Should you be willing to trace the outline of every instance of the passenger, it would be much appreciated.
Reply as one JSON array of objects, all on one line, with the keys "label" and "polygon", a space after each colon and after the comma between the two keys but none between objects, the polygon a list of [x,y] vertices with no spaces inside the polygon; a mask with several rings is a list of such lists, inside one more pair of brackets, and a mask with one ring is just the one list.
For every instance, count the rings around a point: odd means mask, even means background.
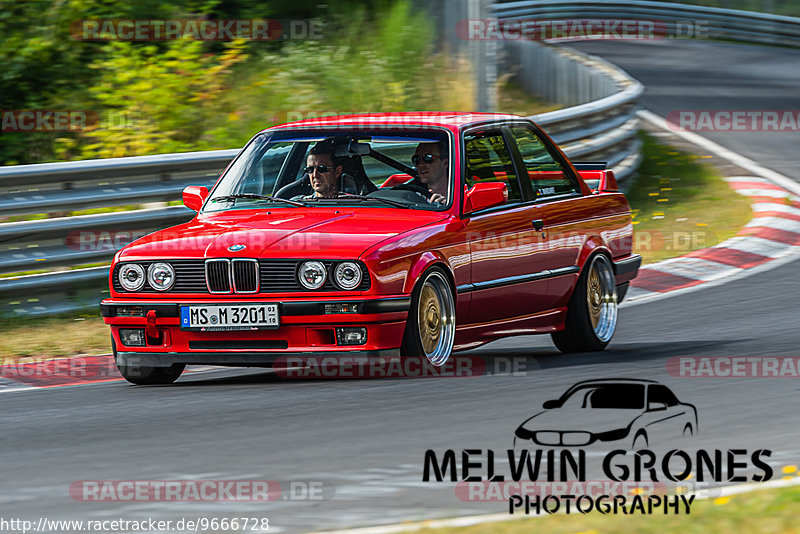
[{"label": "passenger", "polygon": [[314,193],[307,198],[334,198],[339,194],[338,185],[339,178],[343,171],[343,166],[339,163],[334,155],[335,148],[333,144],[327,141],[323,141],[315,144],[309,152],[307,158],[307,167],[303,170],[309,177]]},{"label": "passenger", "polygon": [[412,163],[416,168],[419,174],[420,181],[427,186],[432,194],[428,201],[432,203],[443,203],[447,201],[448,177],[447,171],[448,167],[447,147],[446,140],[442,140],[437,142],[425,142],[419,144],[412,159]]}]

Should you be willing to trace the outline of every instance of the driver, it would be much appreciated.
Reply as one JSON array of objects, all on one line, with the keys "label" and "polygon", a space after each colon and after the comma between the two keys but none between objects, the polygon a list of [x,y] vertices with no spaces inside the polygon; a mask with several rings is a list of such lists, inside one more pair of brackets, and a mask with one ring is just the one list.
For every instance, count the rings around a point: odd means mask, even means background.
[{"label": "driver", "polygon": [[304,171],[309,177],[313,191],[313,195],[305,198],[334,198],[339,194],[338,187],[338,181],[343,171],[343,167],[338,161],[334,154],[335,149],[334,144],[328,141],[320,141],[314,145],[307,155],[307,165]]},{"label": "driver", "polygon": [[446,140],[443,139],[437,142],[424,142],[419,144],[412,159],[412,163],[416,168],[418,172],[420,180],[427,186],[432,194],[428,201],[432,203],[446,203],[446,199],[448,184],[447,175],[448,161]]}]

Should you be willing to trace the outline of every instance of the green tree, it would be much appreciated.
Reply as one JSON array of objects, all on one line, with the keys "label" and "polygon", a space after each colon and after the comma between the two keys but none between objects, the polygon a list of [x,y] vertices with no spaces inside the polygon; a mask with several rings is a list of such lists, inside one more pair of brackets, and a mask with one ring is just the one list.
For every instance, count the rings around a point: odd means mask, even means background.
[{"label": "green tree", "polygon": [[228,81],[232,73],[232,67],[246,58],[243,41],[227,43],[223,52],[217,55],[204,53],[202,42],[185,39],[168,43],[164,52],[153,46],[140,46],[127,42],[111,42],[103,57],[93,62],[89,68],[102,72],[97,81],[88,91],[93,103],[101,110],[99,127],[74,138],[62,137],[57,144],[57,155],[66,159],[79,159],[130,156],[216,148],[213,141],[206,133],[218,113],[224,113],[223,97],[229,89]]}]

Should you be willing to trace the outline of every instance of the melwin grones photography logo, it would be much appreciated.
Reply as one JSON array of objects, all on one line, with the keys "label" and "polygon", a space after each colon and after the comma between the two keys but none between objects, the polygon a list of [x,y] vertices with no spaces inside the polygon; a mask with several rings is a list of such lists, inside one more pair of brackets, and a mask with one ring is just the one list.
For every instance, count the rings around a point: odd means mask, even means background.
[{"label": "melwin grones photography logo", "polygon": [[460,450],[424,451],[422,482],[455,482],[458,499],[472,501],[506,501],[509,513],[588,513],[594,510],[602,514],[690,514],[697,488],[725,482],[762,482],[770,480],[775,472],[767,462],[773,452],[769,450],[681,448],[673,445],[690,443],[700,432],[698,410],[694,405],[680,400],[670,388],[656,381],[630,378],[608,378],[577,382],[558,398],[545,401],[541,409],[523,421],[512,433],[513,448],[499,451],[478,447],[465,447]]}]

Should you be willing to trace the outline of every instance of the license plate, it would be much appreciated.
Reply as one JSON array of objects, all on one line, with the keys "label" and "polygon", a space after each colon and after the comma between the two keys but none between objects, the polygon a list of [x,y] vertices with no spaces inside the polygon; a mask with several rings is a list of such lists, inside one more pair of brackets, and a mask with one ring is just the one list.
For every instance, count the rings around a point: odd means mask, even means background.
[{"label": "license plate", "polygon": [[242,330],[275,328],[279,327],[278,304],[248,304],[246,305],[203,305],[181,306],[181,329],[196,329],[212,331],[229,330]]}]

